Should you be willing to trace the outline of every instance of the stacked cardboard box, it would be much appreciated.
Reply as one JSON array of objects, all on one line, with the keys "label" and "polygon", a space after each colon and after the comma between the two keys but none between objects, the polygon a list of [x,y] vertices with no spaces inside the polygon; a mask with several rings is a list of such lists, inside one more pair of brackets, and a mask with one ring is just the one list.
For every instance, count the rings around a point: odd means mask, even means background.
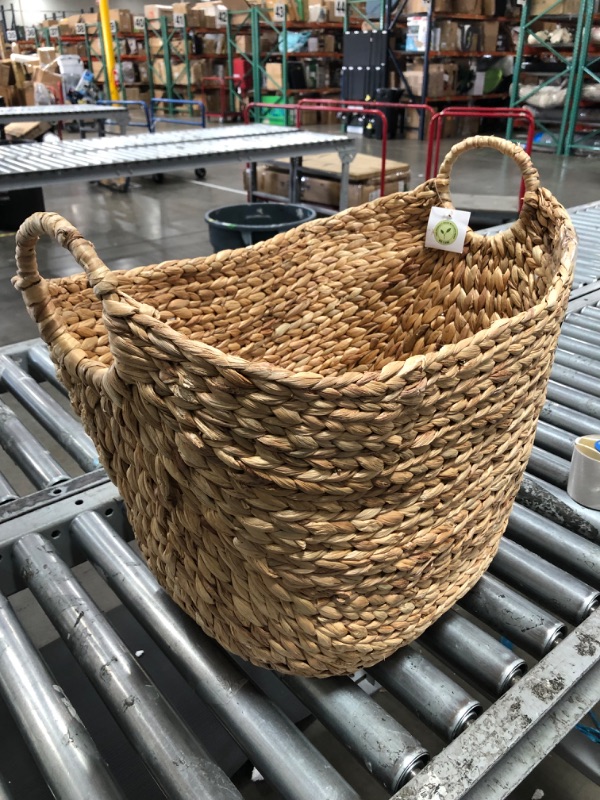
[{"label": "stacked cardboard box", "polygon": [[[310,156],[303,159],[303,177],[301,183],[301,202],[338,208],[340,197],[340,164],[336,155],[327,154],[320,156]],[[369,202],[380,196],[380,177],[381,163],[380,159],[369,155],[360,154],[355,157],[350,167],[349,205],[354,206]],[[277,196],[287,197],[289,193],[289,161],[282,159],[267,165],[260,165],[257,170],[257,191]],[[387,160],[386,167],[385,195],[406,190],[410,177],[410,167],[406,163]],[[245,177],[245,188],[248,188],[247,174]]]},{"label": "stacked cardboard box", "polygon": [[[512,6],[504,2],[500,3],[495,0],[435,0],[435,14],[454,13],[494,16],[498,15],[499,5],[502,9],[503,15],[509,16]],[[407,0],[403,10],[404,14],[426,14],[430,6],[430,0]],[[536,7],[545,10],[556,1],[554,0],[532,0],[532,14],[541,13]],[[579,0],[563,0],[561,6],[568,7],[579,6]],[[562,10],[553,10],[553,14],[572,13],[573,12]]]},{"label": "stacked cardboard box", "polygon": [[[99,14],[91,13],[72,15],[59,20],[43,20],[39,23],[39,27],[58,27],[59,31],[59,36],[71,36],[76,35],[76,25],[79,23],[85,23],[88,27],[88,34],[93,35],[97,32],[97,28],[99,21]],[[116,22],[119,33],[129,33],[133,31],[132,14],[128,9],[110,9],[109,14],[110,20]]]}]

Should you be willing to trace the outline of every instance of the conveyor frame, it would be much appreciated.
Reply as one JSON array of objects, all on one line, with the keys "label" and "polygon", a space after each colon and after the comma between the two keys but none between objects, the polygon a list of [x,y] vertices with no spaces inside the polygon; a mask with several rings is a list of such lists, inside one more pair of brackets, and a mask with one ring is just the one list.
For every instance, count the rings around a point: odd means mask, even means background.
[{"label": "conveyor frame", "polygon": [[60,104],[56,105],[17,106],[0,107],[0,126],[18,122],[40,121],[53,122],[87,121],[91,120],[104,121],[111,119],[118,123],[122,133],[126,132],[128,117],[128,110],[124,107],[89,104]]},{"label": "conveyor frame", "polygon": [[349,165],[356,152],[356,146],[351,138],[341,134],[332,134],[254,124],[188,131],[170,131],[123,136],[114,136],[101,139],[52,143],[22,143],[17,148],[0,149],[0,190],[11,190],[72,181],[88,181],[146,175],[192,168],[196,169],[217,163],[238,162],[254,163],[280,157],[290,157],[294,165],[305,155],[334,151],[339,153],[342,165],[340,208],[347,207],[348,191]]}]

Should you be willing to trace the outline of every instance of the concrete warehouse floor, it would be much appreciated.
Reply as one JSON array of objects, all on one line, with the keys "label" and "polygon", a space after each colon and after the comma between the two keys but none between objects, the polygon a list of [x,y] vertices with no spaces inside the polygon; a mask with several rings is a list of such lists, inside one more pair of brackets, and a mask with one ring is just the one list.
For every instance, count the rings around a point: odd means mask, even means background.
[{"label": "concrete warehouse floor", "polygon": [[[61,213],[95,244],[99,254],[110,267],[122,269],[164,261],[209,254],[211,250],[204,215],[207,210],[218,206],[246,202],[242,187],[242,165],[209,165],[205,182],[197,182],[192,171],[166,174],[163,184],[155,184],[150,177],[134,179],[128,194],[120,194],[86,183],[49,186],[44,189],[46,209]],[[479,151],[462,158],[455,171],[453,190],[457,207],[516,208],[518,174],[515,166],[491,151]],[[541,173],[542,181],[567,207],[600,199],[600,159],[578,158],[561,159],[545,153],[536,153],[533,158]],[[556,756],[549,756],[510,797],[517,800],[597,800],[600,790]],[[8,282],[14,273],[14,235],[3,233],[0,238],[0,346],[37,336],[37,330],[26,314],[20,297]],[[307,734],[366,799],[379,800],[389,796],[316,721],[308,727]],[[390,142],[389,157],[411,165],[411,188],[423,180],[425,149],[421,143],[413,141]],[[40,269],[47,278],[79,271],[70,254],[48,241],[40,244]],[[280,796],[264,782],[253,783],[245,767],[238,775],[240,789],[247,800],[277,800]],[[423,725],[417,730],[423,744],[436,752],[441,744]],[[404,713],[390,695],[384,695],[380,702],[396,715]],[[27,596],[19,599],[19,612],[28,617],[34,616]],[[380,142],[365,141],[360,143],[364,152],[379,153]],[[0,707],[0,749],[2,753],[3,711]],[[56,637],[53,633],[37,635],[49,643]],[[104,606],[107,610],[114,605],[114,600],[105,597]]]}]

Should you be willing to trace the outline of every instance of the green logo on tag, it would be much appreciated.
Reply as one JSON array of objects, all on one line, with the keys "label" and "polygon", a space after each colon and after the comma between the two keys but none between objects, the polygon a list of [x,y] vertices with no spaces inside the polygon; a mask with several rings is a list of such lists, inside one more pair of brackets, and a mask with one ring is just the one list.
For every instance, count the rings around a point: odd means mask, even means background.
[{"label": "green logo on tag", "polygon": [[433,234],[437,242],[444,245],[451,245],[456,241],[458,234],[458,226],[451,220],[442,220],[436,224],[433,230]]}]

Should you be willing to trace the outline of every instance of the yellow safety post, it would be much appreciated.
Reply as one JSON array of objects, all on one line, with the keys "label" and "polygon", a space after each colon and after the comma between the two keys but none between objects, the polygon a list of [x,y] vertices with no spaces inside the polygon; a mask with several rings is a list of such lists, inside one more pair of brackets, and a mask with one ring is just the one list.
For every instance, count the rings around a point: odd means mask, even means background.
[{"label": "yellow safety post", "polygon": [[106,75],[111,100],[118,100],[119,96],[114,76],[115,64],[113,40],[110,25],[109,4],[109,0],[99,0],[99,9],[103,43],[104,47]]}]

